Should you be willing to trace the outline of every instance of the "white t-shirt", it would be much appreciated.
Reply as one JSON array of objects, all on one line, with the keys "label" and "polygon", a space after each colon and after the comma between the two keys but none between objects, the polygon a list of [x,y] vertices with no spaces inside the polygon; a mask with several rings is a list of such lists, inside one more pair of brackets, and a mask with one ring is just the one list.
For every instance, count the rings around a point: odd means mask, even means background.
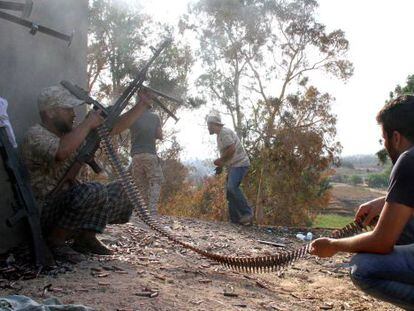
[{"label": "white t-shirt", "polygon": [[217,136],[217,144],[221,157],[226,149],[226,148],[235,143],[235,152],[229,160],[225,162],[225,166],[232,167],[241,167],[250,166],[250,161],[238,137],[230,128],[223,127]]}]

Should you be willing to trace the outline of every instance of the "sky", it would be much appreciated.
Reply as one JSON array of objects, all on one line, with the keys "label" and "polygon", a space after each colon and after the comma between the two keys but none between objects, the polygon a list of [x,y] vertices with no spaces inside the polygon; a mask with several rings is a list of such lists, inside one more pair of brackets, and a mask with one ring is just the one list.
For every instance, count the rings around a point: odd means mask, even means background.
[{"label": "sky", "polygon": [[[333,79],[326,78],[322,75],[318,78],[313,77],[313,83],[321,89],[333,95],[336,99],[332,106],[332,110],[337,116],[337,140],[341,142],[343,148],[342,155],[363,154],[372,154],[381,149],[379,142],[381,134],[375,119],[376,114],[397,84],[404,85],[408,75],[414,74],[414,42],[412,32],[412,15],[414,11],[414,1],[408,0],[396,0],[392,1],[378,0],[319,0],[318,21],[326,25],[328,30],[342,29],[350,43],[348,59],[353,62],[355,70],[353,75],[346,83]],[[191,113],[185,112],[180,115],[181,120],[173,127],[179,131],[178,138],[184,149],[182,154],[183,158],[213,158],[215,139],[209,136],[204,121],[207,110],[196,111]],[[175,24],[178,20],[179,16],[186,11],[188,0],[153,0],[144,4],[144,9],[154,17]],[[226,124],[231,127],[229,120],[224,119]]]}]

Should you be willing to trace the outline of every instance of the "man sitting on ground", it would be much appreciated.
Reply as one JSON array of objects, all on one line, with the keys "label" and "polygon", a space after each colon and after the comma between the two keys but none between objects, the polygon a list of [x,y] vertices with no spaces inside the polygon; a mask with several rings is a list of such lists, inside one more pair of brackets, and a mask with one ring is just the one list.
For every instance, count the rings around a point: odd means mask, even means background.
[{"label": "man sitting on ground", "polygon": [[[92,110],[78,126],[73,126],[75,116],[74,107],[84,104],[62,86],[52,86],[42,90],[38,99],[38,106],[42,122],[29,129],[22,145],[22,155],[30,173],[31,183],[37,200],[41,209],[41,221],[44,228],[48,244],[57,259],[64,259],[68,257],[74,261],[78,261],[82,258],[78,252],[107,255],[112,253],[97,239],[96,234],[103,232],[107,224],[127,223],[132,213],[132,207],[118,182],[110,183],[106,185],[94,182],[82,183],[75,181],[65,184],[55,193],[55,189],[73,162],[79,148],[84,142],[89,132],[101,125],[104,121],[100,111]],[[117,134],[128,128],[144,111],[149,99],[146,94],[142,94],[140,103],[119,118],[113,129],[112,134]],[[73,250],[64,244],[70,237],[75,239]]]},{"label": "man sitting on ground", "polygon": [[402,96],[387,104],[377,115],[377,121],[382,127],[384,145],[394,165],[390,178],[389,185],[386,197],[377,199],[362,205],[357,212],[356,220],[364,220],[364,224],[369,225],[379,214],[379,219],[373,231],[364,233],[353,237],[340,239],[322,238],[315,240],[311,245],[311,253],[321,257],[330,257],[339,252],[359,253],[352,258],[351,277],[356,286],[368,294],[406,309],[414,310],[414,239],[403,238],[412,223],[412,218],[414,214],[414,96]]}]

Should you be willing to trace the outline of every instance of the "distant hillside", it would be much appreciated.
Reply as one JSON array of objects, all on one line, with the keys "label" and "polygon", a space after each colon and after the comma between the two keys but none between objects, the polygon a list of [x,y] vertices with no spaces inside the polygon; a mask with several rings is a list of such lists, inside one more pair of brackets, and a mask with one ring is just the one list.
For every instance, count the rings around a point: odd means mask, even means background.
[{"label": "distant hillside", "polygon": [[213,175],[214,171],[214,166],[212,161],[210,160],[191,159],[183,162],[184,165],[188,168],[189,168],[189,173],[188,180],[193,183],[198,185],[202,183],[205,177]]},{"label": "distant hillside", "polygon": [[352,155],[350,156],[342,157],[341,160],[341,167],[356,168],[374,168],[380,166],[379,161],[376,155]]}]

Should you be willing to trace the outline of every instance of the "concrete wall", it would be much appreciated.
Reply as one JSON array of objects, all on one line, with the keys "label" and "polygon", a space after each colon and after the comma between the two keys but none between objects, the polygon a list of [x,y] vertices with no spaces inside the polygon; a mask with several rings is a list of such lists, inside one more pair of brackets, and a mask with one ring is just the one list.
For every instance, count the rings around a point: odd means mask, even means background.
[{"label": "concrete wall", "polygon": [[[34,0],[33,11],[28,19],[45,26],[67,34],[74,32],[74,38],[70,46],[64,41],[38,32],[35,36],[31,35],[28,28],[0,19],[0,96],[7,99],[9,103],[9,115],[19,143],[28,127],[39,121],[36,100],[40,90],[44,87],[57,84],[64,79],[72,81],[81,86],[86,87],[86,72],[87,37],[88,19],[88,0],[57,1],[53,0]],[[0,159],[0,253],[24,239],[19,228],[11,230],[5,226],[4,221],[12,212],[11,206],[12,198],[3,165]],[[4,11],[19,16],[18,12]],[[12,0],[16,2],[25,2],[22,0]]]}]

